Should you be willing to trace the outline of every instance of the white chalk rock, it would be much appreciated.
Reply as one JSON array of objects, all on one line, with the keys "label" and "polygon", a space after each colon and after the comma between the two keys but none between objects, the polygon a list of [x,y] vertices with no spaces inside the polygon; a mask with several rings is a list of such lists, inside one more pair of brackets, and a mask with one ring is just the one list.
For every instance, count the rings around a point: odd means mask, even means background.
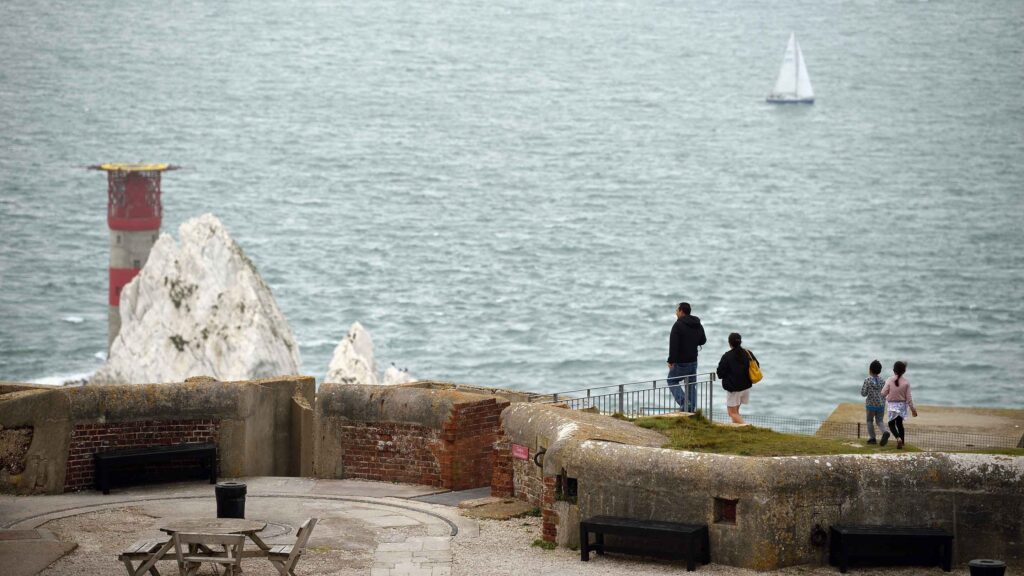
[{"label": "white chalk rock", "polygon": [[396,366],[392,365],[385,370],[380,384],[387,385],[393,385],[409,383],[417,381],[404,369],[398,369]]},{"label": "white chalk rock", "polygon": [[90,383],[153,383],[182,381],[188,377],[206,375],[221,380],[244,380],[299,373],[300,361],[298,347],[287,321],[277,306],[272,294],[253,264],[215,216],[207,214],[183,223],[179,228],[180,244],[164,233],[154,245],[142,271],[122,290],[120,308],[122,327],[112,345],[107,363],[90,379]]},{"label": "white chalk rock", "polygon": [[405,371],[401,371],[392,366],[387,369],[382,378],[378,376],[372,339],[369,333],[359,322],[355,322],[348,333],[335,348],[324,382],[335,383],[385,385],[401,384],[416,381]]},{"label": "white chalk rock", "polygon": [[347,335],[339,343],[334,350],[324,382],[337,383],[364,384],[379,384],[376,372],[372,339],[369,333],[359,322],[354,322]]}]

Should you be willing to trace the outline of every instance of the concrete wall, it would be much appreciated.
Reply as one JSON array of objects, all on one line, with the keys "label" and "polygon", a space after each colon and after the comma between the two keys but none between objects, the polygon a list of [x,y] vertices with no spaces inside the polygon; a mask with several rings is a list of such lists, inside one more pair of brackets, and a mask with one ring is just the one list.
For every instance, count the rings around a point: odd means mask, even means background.
[{"label": "concrete wall", "polygon": [[92,482],[91,454],[98,451],[175,443],[213,441],[218,445],[220,474],[227,476],[287,475],[313,469],[313,409],[315,380],[311,377],[287,376],[251,382],[217,382],[207,378],[191,379],[184,383],[69,387],[14,392],[0,395],[0,428],[31,427],[34,431],[22,474],[0,471],[0,492],[31,493],[58,493],[66,489],[86,489]]},{"label": "concrete wall", "polygon": [[496,396],[417,386],[376,386],[326,383],[320,387],[316,407],[316,457],[314,475],[321,478],[363,478],[375,480],[420,483],[455,489],[489,486],[492,476],[493,444],[497,436],[499,415],[509,402]]},{"label": "concrete wall", "polygon": [[[959,563],[981,557],[999,558],[1012,565],[1024,566],[1024,457],[959,454],[919,453],[865,456],[855,455],[764,458],[695,453],[658,448],[666,439],[610,418],[541,406],[517,404],[504,411],[501,422],[508,442],[529,446],[531,456],[546,442],[542,468],[522,460],[511,465],[517,496],[535,501],[533,490],[541,489],[545,539],[567,546],[578,545],[578,519],[598,514],[704,524],[710,527],[712,562],[761,570],[808,563],[827,563],[827,546],[812,545],[812,532],[818,527],[826,531],[832,524],[882,524],[941,527],[954,534],[954,560]],[[578,481],[577,503],[555,498],[556,481],[560,475]],[[735,522],[722,513],[731,501],[735,503]],[[531,486],[525,494],[518,491],[521,486]],[[517,477],[524,473],[532,477],[525,481]],[[503,478],[497,469],[493,477]]]}]

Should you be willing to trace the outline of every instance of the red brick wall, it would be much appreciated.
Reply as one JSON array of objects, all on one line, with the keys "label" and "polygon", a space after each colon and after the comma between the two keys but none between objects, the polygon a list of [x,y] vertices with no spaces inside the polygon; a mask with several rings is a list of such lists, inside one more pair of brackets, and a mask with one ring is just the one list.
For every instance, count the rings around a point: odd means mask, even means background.
[{"label": "red brick wall", "polygon": [[509,402],[487,399],[482,401],[455,405],[448,419],[438,431],[425,426],[382,422],[346,424],[341,426],[340,441],[344,477],[431,485],[458,490],[490,485],[492,477],[493,447],[498,434],[500,413]]},{"label": "red brick wall", "polygon": [[441,454],[443,442],[438,432],[425,426],[393,423],[356,423],[342,426],[339,440],[342,450],[343,475],[347,478],[360,478],[372,480],[401,482],[441,486],[441,467],[436,454]]},{"label": "red brick wall", "polygon": [[556,542],[557,528],[559,518],[558,513],[554,511],[553,507],[555,500],[555,490],[557,479],[556,477],[544,477],[543,503],[541,508],[542,518],[542,539],[549,542]]},{"label": "red brick wall", "polygon": [[77,424],[73,430],[69,450],[66,479],[64,488],[65,492],[92,488],[94,484],[94,453],[117,449],[136,448],[186,443],[209,443],[218,444],[220,420],[166,420],[164,421],[137,421],[110,423],[97,423]]},{"label": "red brick wall", "polygon": [[511,451],[511,443],[508,437],[504,435],[503,430],[499,429],[493,448],[493,457],[491,487],[491,495],[495,497],[510,497],[514,496],[513,479],[513,471]]},{"label": "red brick wall", "polygon": [[442,456],[442,485],[453,490],[458,490],[488,486],[492,480],[493,456],[493,447],[498,436],[500,413],[510,403],[490,398],[479,402],[459,404],[454,407],[448,421],[444,424],[445,452]]}]

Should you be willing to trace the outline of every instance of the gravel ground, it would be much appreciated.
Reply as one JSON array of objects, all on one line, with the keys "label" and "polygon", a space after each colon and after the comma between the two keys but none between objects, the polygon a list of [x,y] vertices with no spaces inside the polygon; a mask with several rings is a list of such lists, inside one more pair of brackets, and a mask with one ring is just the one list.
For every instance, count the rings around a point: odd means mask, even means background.
[{"label": "gravel ground", "polygon": [[[580,561],[579,552],[562,548],[547,550],[532,546],[533,542],[541,537],[540,518],[513,518],[507,521],[479,520],[480,533],[478,538],[454,540],[452,549],[454,555],[453,576],[537,576],[574,575],[593,576],[616,575],[642,576],[685,573],[685,564],[625,555],[592,556],[587,564]],[[728,576],[804,576],[822,574],[834,575],[839,573],[836,568],[801,566],[770,572],[762,572],[719,565],[698,565],[698,573]],[[879,576],[968,575],[967,570],[956,570],[947,574],[937,567],[929,568],[914,567],[897,569],[856,569],[857,576]]]},{"label": "gravel ground", "polygon": [[[158,519],[135,507],[131,507],[88,513],[49,522],[40,527],[52,531],[61,541],[78,542],[78,548],[40,572],[40,576],[125,576],[125,567],[115,558],[125,545],[137,540],[167,537],[154,527]],[[373,550],[358,550],[338,549],[322,546],[309,546],[296,568],[299,575],[352,576],[369,574],[373,559]],[[426,535],[425,527],[391,528],[379,531],[377,541],[402,541],[407,535]],[[275,568],[267,561],[244,560],[243,567],[247,576],[279,576]],[[177,569],[173,562],[162,562],[157,565],[162,574],[177,574]],[[208,575],[215,574],[211,564],[204,564],[199,574]],[[283,540],[294,540],[294,534],[290,534]]]}]

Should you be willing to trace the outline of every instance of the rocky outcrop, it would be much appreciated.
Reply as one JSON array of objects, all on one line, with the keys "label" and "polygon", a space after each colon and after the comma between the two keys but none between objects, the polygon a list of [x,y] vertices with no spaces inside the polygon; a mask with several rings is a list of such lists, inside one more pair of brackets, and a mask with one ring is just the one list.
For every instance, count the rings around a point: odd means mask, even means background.
[{"label": "rocky outcrop", "polygon": [[407,372],[392,365],[385,370],[382,376],[378,376],[372,339],[369,333],[359,322],[355,322],[348,333],[339,343],[335,349],[324,381],[334,383],[384,385],[401,384],[416,381]]},{"label": "rocky outcrop", "polygon": [[147,383],[180,382],[191,376],[208,375],[220,380],[245,380],[298,373],[300,362],[298,348],[289,325],[277,306],[270,289],[260,276],[254,265],[216,217],[208,213],[183,223],[179,228],[180,244],[164,233],[154,245],[144,268],[122,291],[120,309],[123,326],[111,346],[108,362],[90,379],[90,383]]}]

